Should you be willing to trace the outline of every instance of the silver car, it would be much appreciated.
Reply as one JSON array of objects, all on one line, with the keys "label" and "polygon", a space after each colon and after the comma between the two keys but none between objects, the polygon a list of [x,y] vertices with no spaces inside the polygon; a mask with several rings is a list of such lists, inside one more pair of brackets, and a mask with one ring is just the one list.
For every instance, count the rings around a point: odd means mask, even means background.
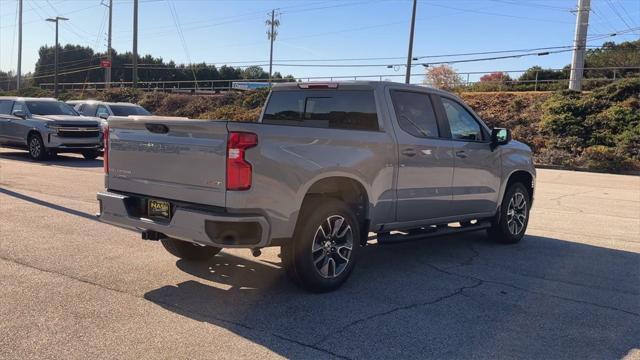
[{"label": "silver car", "polygon": [[142,107],[136,104],[119,102],[104,102],[93,100],[71,100],[66,102],[73,106],[76,111],[86,116],[95,116],[106,120],[110,116],[148,116],[152,114]]},{"label": "silver car", "polygon": [[45,160],[48,156],[58,153],[80,153],[87,159],[94,159],[100,155],[102,147],[102,126],[99,118],[82,116],[71,107],[63,102],[49,98],[0,97],[0,145],[28,150],[30,157],[36,160]]}]

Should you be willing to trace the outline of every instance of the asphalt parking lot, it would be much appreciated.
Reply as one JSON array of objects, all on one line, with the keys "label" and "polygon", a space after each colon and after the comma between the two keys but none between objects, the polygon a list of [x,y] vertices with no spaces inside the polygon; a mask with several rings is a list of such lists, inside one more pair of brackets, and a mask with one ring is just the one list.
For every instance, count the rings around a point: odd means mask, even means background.
[{"label": "asphalt parking lot", "polygon": [[267,249],[260,258],[253,258],[247,250],[224,251],[206,264],[181,261],[166,253],[160,244],[140,240],[139,234],[99,223],[92,215],[98,210],[94,194],[103,188],[102,163],[65,155],[43,164],[29,161],[25,151],[0,150],[0,358],[362,358],[488,358],[587,359],[640,358],[640,177],[547,170],[539,170],[534,208],[526,238],[520,244],[507,246],[490,243],[481,232],[392,245],[367,247],[353,276],[340,291],[319,295],[305,293],[289,283],[280,267],[277,248]]}]

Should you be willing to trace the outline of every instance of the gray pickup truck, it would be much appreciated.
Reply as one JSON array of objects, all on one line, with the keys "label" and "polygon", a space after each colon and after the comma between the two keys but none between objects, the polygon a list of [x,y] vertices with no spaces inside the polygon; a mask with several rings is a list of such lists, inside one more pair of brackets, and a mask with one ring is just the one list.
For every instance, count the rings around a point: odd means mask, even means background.
[{"label": "gray pickup truck", "polygon": [[80,153],[87,159],[94,159],[99,156],[102,149],[102,132],[101,119],[92,117],[81,116],[71,107],[63,102],[49,98],[0,97],[0,145],[28,150],[31,158],[35,160],[45,160],[48,156],[60,153]]},{"label": "gray pickup truck", "polygon": [[344,283],[354,267],[361,249],[375,232],[379,244],[465,231],[487,230],[491,239],[505,244],[521,241],[526,229],[534,193],[535,173],[530,148],[511,139],[509,130],[488,128],[472,110],[453,94],[429,88],[386,82],[349,82],[344,83],[290,83],[273,86],[259,122],[238,122],[215,120],[175,120],[158,117],[110,117],[106,140],[105,167],[105,190],[97,195],[100,205],[99,218],[104,222],[140,231],[144,240],[159,240],[170,253],[183,259],[204,260],[211,258],[223,248],[250,248],[258,256],[262,247],[280,246],[283,265],[290,278],[305,289],[319,292],[332,290]]}]

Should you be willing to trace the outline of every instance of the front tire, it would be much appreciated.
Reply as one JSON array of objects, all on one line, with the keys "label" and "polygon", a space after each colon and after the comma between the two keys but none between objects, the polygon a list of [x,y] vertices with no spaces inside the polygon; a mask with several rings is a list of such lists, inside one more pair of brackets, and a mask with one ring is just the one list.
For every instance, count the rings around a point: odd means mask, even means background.
[{"label": "front tire", "polygon": [[209,246],[205,246],[170,238],[161,239],[162,244],[167,251],[173,255],[181,259],[187,260],[202,261],[210,259],[221,251],[221,248]]},{"label": "front tire", "polygon": [[507,188],[501,205],[497,217],[493,220],[491,228],[488,229],[488,234],[491,240],[501,243],[513,244],[519,242],[524,236],[529,221],[530,203],[530,196],[525,186],[521,183],[514,183]]},{"label": "front tire", "polygon": [[88,150],[83,152],[82,153],[83,157],[88,160],[93,160],[97,158],[100,154],[101,153],[97,150]]},{"label": "front tire", "polygon": [[40,135],[33,133],[28,138],[28,147],[29,155],[33,160],[38,161],[46,160],[48,156],[48,152]]},{"label": "front tire", "polygon": [[313,199],[305,205],[301,213],[298,225],[293,238],[286,244],[282,246],[282,257],[283,265],[287,274],[296,284],[309,291],[316,292],[326,292],[334,290],[341,286],[350,275],[354,267],[360,247],[360,224],[352,209],[343,202],[335,199]]}]

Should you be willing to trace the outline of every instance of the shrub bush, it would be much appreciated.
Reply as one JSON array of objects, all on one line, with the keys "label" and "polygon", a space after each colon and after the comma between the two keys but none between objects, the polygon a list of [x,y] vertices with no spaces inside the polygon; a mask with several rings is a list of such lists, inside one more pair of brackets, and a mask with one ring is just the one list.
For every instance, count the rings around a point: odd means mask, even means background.
[{"label": "shrub bush", "polygon": [[121,102],[138,103],[144,93],[140,90],[129,88],[111,88],[100,93],[99,99],[108,102]]},{"label": "shrub bush", "polygon": [[596,145],[585,149],[577,160],[578,165],[588,168],[602,170],[612,172],[618,172],[626,170],[632,170],[637,169],[637,164],[618,149],[600,145]]}]

